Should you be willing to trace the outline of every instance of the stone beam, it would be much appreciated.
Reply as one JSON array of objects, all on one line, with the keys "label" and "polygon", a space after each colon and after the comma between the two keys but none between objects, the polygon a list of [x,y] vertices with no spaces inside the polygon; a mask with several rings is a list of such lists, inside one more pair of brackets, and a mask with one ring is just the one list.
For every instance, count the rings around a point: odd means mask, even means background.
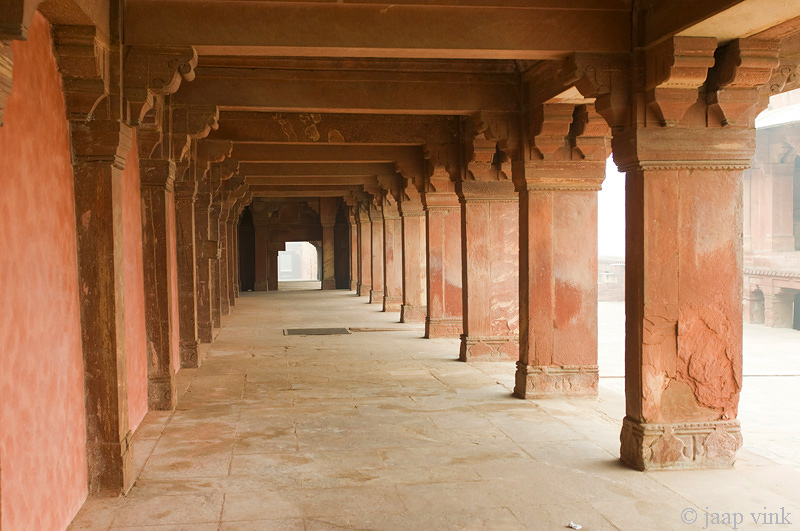
[{"label": "stone beam", "polygon": [[271,177],[257,176],[255,177],[246,177],[246,183],[252,185],[295,185],[310,186],[341,185],[345,186],[356,185],[373,185],[377,184],[377,178],[373,176],[360,177],[338,176],[314,177],[306,177],[302,178],[281,176],[277,177]]},{"label": "stone beam", "polygon": [[4,0],[0,6],[0,40],[22,40],[26,39],[28,29],[34,13],[42,0]]},{"label": "stone beam", "polygon": [[437,5],[294,2],[197,2],[190,0],[133,0],[126,3],[125,32],[126,45],[196,45],[201,55],[313,56],[324,57],[367,57],[497,59],[556,59],[571,51],[618,52],[630,50],[630,6],[624,1],[582,0],[573,10],[553,0],[539,0],[520,7],[518,1],[499,6],[494,1],[486,6]]},{"label": "stone beam", "polygon": [[421,160],[423,155],[421,148],[409,146],[358,146],[318,144],[314,145],[274,145],[254,143],[234,143],[233,157],[242,162],[264,162],[283,163],[306,162],[328,163],[349,162],[380,163],[392,163],[398,161],[413,160],[416,156]]},{"label": "stone beam", "polygon": [[401,145],[450,144],[458,141],[459,121],[456,117],[436,116],[386,115],[279,113],[239,112],[221,111],[220,115],[219,128],[210,134],[209,138],[234,140],[238,142],[253,142],[273,144]]},{"label": "stone beam", "polygon": [[197,79],[173,96],[176,104],[189,105],[217,104],[221,108],[266,111],[374,113],[384,114],[413,113],[421,114],[466,115],[480,111],[513,112],[518,109],[517,75],[513,74],[454,75],[450,72],[394,72],[392,65],[387,65],[387,71],[357,72],[338,72],[319,69],[312,65],[309,69],[283,70],[209,67],[197,68]]},{"label": "stone beam", "polygon": [[[797,17],[798,11],[797,4],[793,2],[772,2],[767,4],[762,0],[712,0],[699,3],[691,3],[691,9],[686,9],[688,3],[677,1],[662,1],[650,14],[648,42],[654,41],[658,31],[673,30],[676,26],[668,26],[669,22],[679,21],[684,23],[689,22],[690,26],[676,33],[680,36],[695,37],[715,37],[720,44],[725,44],[737,38],[746,38]],[[670,35],[663,35],[659,38],[667,37]]]},{"label": "stone beam", "polygon": [[314,177],[329,176],[359,176],[394,175],[396,171],[393,164],[377,163],[279,163],[257,162],[241,163],[239,168],[240,174],[247,177],[258,176]]}]

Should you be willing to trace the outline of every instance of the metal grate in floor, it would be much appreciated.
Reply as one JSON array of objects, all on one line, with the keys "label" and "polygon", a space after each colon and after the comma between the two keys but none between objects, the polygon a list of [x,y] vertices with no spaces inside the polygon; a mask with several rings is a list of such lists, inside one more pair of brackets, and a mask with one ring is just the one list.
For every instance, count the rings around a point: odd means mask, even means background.
[{"label": "metal grate in floor", "polygon": [[346,335],[352,333],[346,328],[301,328],[297,329],[284,329],[284,335],[290,336],[313,335]]}]

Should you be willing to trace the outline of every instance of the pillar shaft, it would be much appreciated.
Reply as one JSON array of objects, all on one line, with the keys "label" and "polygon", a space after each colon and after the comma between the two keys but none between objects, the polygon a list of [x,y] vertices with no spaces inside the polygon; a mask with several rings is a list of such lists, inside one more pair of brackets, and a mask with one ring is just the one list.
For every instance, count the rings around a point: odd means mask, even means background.
[{"label": "pillar shaft", "polygon": [[426,225],[425,214],[420,203],[402,202],[401,207],[401,218],[403,265],[402,288],[403,297],[400,322],[425,322],[427,315],[427,300],[426,285],[427,281],[426,268]]},{"label": "pillar shaft", "polygon": [[255,224],[255,278],[254,291],[268,291],[268,270],[269,270],[267,246],[268,246],[268,226],[264,223]]},{"label": "pillar shaft", "polygon": [[426,338],[442,337],[459,337],[463,331],[462,290],[461,221],[461,210],[457,195],[453,192],[429,192],[424,195],[427,230],[426,264],[427,268],[427,299]]},{"label": "pillar shaft", "polygon": [[359,228],[354,214],[355,206],[349,206],[348,211],[348,220],[350,240],[350,290],[355,292],[358,288],[359,270]]},{"label": "pillar shaft", "polygon": [[[127,491],[133,483],[133,455],[128,419],[124,305],[124,267],[122,221],[121,175],[132,140],[132,130],[116,121],[97,121],[92,123],[72,122],[74,183],[77,227],[78,280],[82,288],[80,301],[85,380],[87,431],[87,461],[90,493],[116,495]],[[77,140],[90,137],[90,148]]]},{"label": "pillar shaft", "polygon": [[384,222],[382,212],[375,208],[371,208],[369,215],[370,219],[371,255],[370,263],[371,271],[371,287],[369,294],[371,304],[383,304],[384,290]]},{"label": "pillar shaft", "polygon": [[143,234],[143,258],[145,293],[145,317],[147,340],[148,380],[148,408],[154,410],[169,410],[175,407],[176,400],[175,369],[172,362],[173,328],[178,325],[172,319],[173,286],[175,281],[171,259],[176,244],[171,219],[175,165],[171,161],[151,160],[140,160],[140,170]]},{"label": "pillar shaft", "polygon": [[384,285],[383,312],[399,312],[402,304],[402,278],[403,272],[402,223],[395,204],[393,208],[384,205],[384,266],[385,270]]},{"label": "pillar shaft", "polygon": [[214,243],[213,248],[213,253],[210,259],[210,276],[211,280],[209,291],[211,299],[211,312],[212,328],[221,328],[222,302],[222,270],[220,257],[221,243],[220,219],[221,211],[221,204],[217,201],[213,201],[209,213],[209,234],[208,239]]},{"label": "pillar shaft", "polygon": [[[626,413],[621,436],[621,459],[638,469],[717,467],[730,467],[741,444],[740,426],[736,417],[742,378],[742,171],[749,164],[754,136],[748,129],[639,129],[614,134],[615,159],[626,172]],[[728,146],[727,150],[709,149],[708,145]]]},{"label": "pillar shaft", "polygon": [[212,300],[213,284],[211,260],[216,257],[216,242],[211,239],[211,218],[210,214],[211,198],[209,193],[198,193],[197,199],[195,203],[195,231],[196,253],[196,295],[198,340],[203,343],[210,343],[212,339],[213,322],[212,309]]},{"label": "pillar shaft", "polygon": [[516,378],[515,395],[524,398],[537,398],[565,395],[593,395],[597,393],[598,376],[597,351],[597,195],[605,173],[605,161],[595,162],[517,163],[514,167],[514,181],[519,191],[520,299],[520,352]]},{"label": "pillar shaft", "polygon": [[368,296],[372,288],[371,273],[371,258],[372,254],[371,243],[371,226],[366,212],[363,207],[359,206],[358,219],[359,235],[359,254],[358,287],[358,296]]},{"label": "pillar shaft", "polygon": [[222,316],[230,315],[229,283],[230,279],[228,265],[229,256],[228,223],[228,212],[224,211],[220,214],[219,223],[219,245],[220,251],[219,266],[219,270],[220,312]]},{"label": "pillar shaft", "polygon": [[196,286],[195,205],[197,184],[192,181],[180,181],[175,183],[177,260],[178,278],[178,295],[180,356],[182,368],[192,368],[198,366],[198,339],[197,335]]},{"label": "pillar shaft", "polygon": [[237,222],[235,212],[231,212],[226,228],[227,232],[227,245],[228,279],[228,300],[231,307],[235,306],[238,293],[238,269],[236,261],[236,256],[238,253],[238,247],[236,235],[236,230]]},{"label": "pillar shaft", "polygon": [[464,361],[477,360],[505,360],[516,361],[519,357],[518,339],[519,324],[519,206],[513,183],[509,181],[476,181],[461,181],[457,185],[457,191],[462,203],[462,243],[464,330],[461,339],[460,359]]},{"label": "pillar shaft", "polygon": [[271,241],[267,251],[268,273],[268,291],[278,291],[279,287],[279,272],[278,263],[279,251]]},{"label": "pillar shaft", "polygon": [[321,274],[322,282],[321,286],[323,290],[329,290],[336,289],[335,264],[335,243],[334,230],[338,208],[338,200],[335,198],[320,198],[320,218],[322,226],[322,270]]}]

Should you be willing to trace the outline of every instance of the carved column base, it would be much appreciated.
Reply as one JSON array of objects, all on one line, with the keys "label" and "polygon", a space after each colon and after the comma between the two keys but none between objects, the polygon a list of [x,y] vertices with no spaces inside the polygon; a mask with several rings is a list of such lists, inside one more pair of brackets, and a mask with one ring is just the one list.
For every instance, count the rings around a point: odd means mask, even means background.
[{"label": "carved column base", "polygon": [[729,468],[734,464],[737,450],[743,445],[739,420],[677,423],[673,424],[642,424],[626,416],[623,422],[621,437],[621,461],[638,470],[658,470],[704,468]]},{"label": "carved column base", "polygon": [[383,312],[398,312],[401,310],[402,302],[402,297],[383,296]]},{"label": "carved column base", "polygon": [[369,293],[370,299],[370,304],[382,303],[384,298],[384,290],[376,290],[370,289]]},{"label": "carved column base", "polygon": [[171,373],[170,376],[162,378],[150,378],[148,388],[148,401],[149,409],[154,410],[171,410],[175,408],[177,393],[175,383],[174,373]]},{"label": "carved column base", "polygon": [[514,395],[520,398],[534,399],[542,398],[578,396],[597,396],[599,373],[597,365],[565,366],[529,366],[521,362],[517,362],[516,381]]},{"label": "carved column base", "polygon": [[351,280],[350,283],[350,290],[353,291],[357,291],[358,287],[358,284],[356,280]]},{"label": "carved column base", "polygon": [[200,325],[198,323],[198,341],[202,343],[211,343],[213,339],[213,329],[211,323]]},{"label": "carved column base", "polygon": [[199,367],[198,347],[197,342],[188,342],[180,341],[180,352],[181,368],[195,368]]},{"label": "carved column base", "polygon": [[401,314],[400,319],[400,323],[418,323],[425,322],[427,315],[427,306],[417,306],[405,304],[401,304],[400,310]]},{"label": "carved column base", "polygon": [[459,360],[464,361],[517,361],[519,358],[519,339],[515,336],[494,336],[488,337],[468,336],[461,334],[461,346]]},{"label": "carved column base", "polygon": [[357,292],[358,296],[368,296],[371,290],[371,285],[365,284],[358,284],[357,288]]},{"label": "carved column base", "polygon": [[128,492],[135,481],[133,462],[134,453],[132,443],[132,433],[128,431],[120,442],[87,441],[87,458],[97,463],[109,464],[103,467],[99,474],[89,476],[89,495],[115,497]]},{"label": "carved column base", "polygon": [[254,285],[254,291],[269,291],[269,287],[267,282],[265,281],[263,282],[256,282]]},{"label": "carved column base", "polygon": [[321,284],[321,289],[324,290],[335,290],[336,288],[336,283],[335,279],[324,279]]},{"label": "carved column base", "polygon": [[441,319],[435,319],[427,318],[426,323],[426,338],[459,338],[463,331],[463,318]]}]

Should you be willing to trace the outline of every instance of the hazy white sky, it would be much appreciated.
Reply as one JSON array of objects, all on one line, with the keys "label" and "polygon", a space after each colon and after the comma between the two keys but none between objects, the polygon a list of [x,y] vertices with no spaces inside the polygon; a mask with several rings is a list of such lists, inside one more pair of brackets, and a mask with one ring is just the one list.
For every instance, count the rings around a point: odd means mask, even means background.
[{"label": "hazy white sky", "polygon": [[625,257],[625,175],[618,172],[616,167],[611,158],[607,160],[606,177],[598,197],[598,255],[608,257]]}]

